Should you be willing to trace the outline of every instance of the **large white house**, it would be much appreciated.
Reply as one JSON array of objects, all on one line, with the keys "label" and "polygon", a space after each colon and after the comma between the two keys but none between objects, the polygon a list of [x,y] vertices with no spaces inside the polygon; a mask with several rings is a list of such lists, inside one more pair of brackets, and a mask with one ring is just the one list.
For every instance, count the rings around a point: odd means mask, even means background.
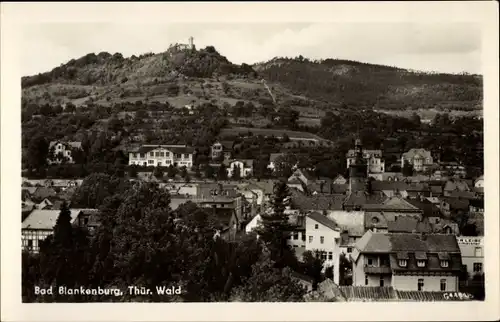
[{"label": "large white house", "polygon": [[312,212],[306,216],[306,227],[305,231],[306,237],[305,246],[305,250],[313,252],[319,251],[325,262],[324,267],[333,266],[334,276],[334,283],[338,285],[339,283],[339,276],[340,272],[339,265],[340,262],[339,257],[341,252],[340,245],[340,229],[337,224],[322,214],[316,212]]},{"label": "large white house", "polygon": [[247,177],[252,175],[253,171],[253,160],[249,159],[242,159],[240,160],[225,160],[224,163],[227,164],[227,173],[230,178],[234,177],[234,175],[235,171],[239,171],[239,177],[242,178]]},{"label": "large white house", "polygon": [[167,167],[171,165],[178,167],[182,167],[191,168],[193,165],[195,151],[194,148],[183,145],[144,145],[136,149],[129,151],[129,165],[152,166],[160,166]]}]

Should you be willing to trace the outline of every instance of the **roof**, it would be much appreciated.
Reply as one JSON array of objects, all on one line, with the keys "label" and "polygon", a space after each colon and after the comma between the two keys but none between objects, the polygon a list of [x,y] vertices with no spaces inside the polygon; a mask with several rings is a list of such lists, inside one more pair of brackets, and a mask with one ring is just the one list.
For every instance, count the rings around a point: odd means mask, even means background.
[{"label": "roof", "polygon": [[348,194],[348,195],[344,202],[344,206],[351,207],[357,207],[355,206],[363,207],[368,204],[374,205],[377,204],[382,204],[387,198],[384,194],[380,192],[376,192],[371,194],[361,191],[356,191]]},{"label": "roof", "polygon": [[402,154],[402,157],[406,159],[412,159],[416,157],[420,157],[424,159],[433,157],[432,156],[430,151],[420,148],[421,149],[417,149],[413,148],[415,149],[411,149],[407,152]]},{"label": "roof", "polygon": [[405,191],[407,190],[409,185],[407,183],[400,181],[378,181],[376,180],[371,182],[372,189],[375,191],[382,191],[386,190],[395,191]]},{"label": "roof", "polygon": [[432,233],[432,227],[430,223],[426,220],[421,222],[418,218],[416,218],[409,216],[400,216],[395,218],[396,220],[387,222],[387,226],[388,232],[393,233],[410,233],[414,232],[423,233],[421,232],[428,233]]},{"label": "roof", "polygon": [[274,180],[263,180],[259,181],[253,180],[249,180],[249,182],[254,184],[263,190],[265,194],[273,194],[274,192],[274,184],[278,181]]},{"label": "roof", "polygon": [[38,187],[32,195],[34,199],[42,200],[49,197],[53,197],[57,195],[56,191],[52,188],[48,187]]},{"label": "roof", "polygon": [[309,214],[306,216],[325,226],[333,230],[338,230],[338,226],[335,222],[331,220],[327,217],[317,212],[313,212]]},{"label": "roof", "polygon": [[454,235],[440,234],[429,234],[393,233],[374,233],[368,230],[363,237],[356,243],[356,248],[362,252],[369,253],[376,253],[409,252],[423,251],[430,253],[444,252],[455,253],[461,253]]},{"label": "roof", "polygon": [[468,199],[476,199],[477,197],[477,196],[476,192],[470,191],[453,191],[449,192],[449,197],[459,198]]},{"label": "roof", "polygon": [[[51,230],[55,225],[60,212],[60,210],[37,210],[32,211],[29,215],[22,223],[22,229],[30,229]],[[94,209],[70,209],[71,213],[71,222],[73,222],[81,211],[97,211]]]},{"label": "roof", "polygon": [[329,278],[318,285],[319,288],[326,297],[337,301],[364,302],[372,302],[407,301],[429,302],[440,301],[462,301],[471,300],[470,296],[460,298],[458,297],[454,297],[450,298],[450,292],[415,291],[408,291],[396,290],[392,287],[358,286],[337,286]]},{"label": "roof", "polygon": [[344,200],[345,196],[336,194],[319,194],[312,196],[308,196],[295,189],[290,189],[291,195],[292,205],[298,209],[305,211],[310,210],[342,210],[342,204]]},{"label": "roof", "polygon": [[129,152],[136,153],[147,153],[153,150],[158,149],[163,149],[171,152],[180,154],[181,153],[190,154],[194,153],[194,148],[183,145],[143,145],[139,147],[133,147],[129,148]]},{"label": "roof", "polygon": [[450,197],[442,197],[441,200],[449,204],[451,210],[468,210],[469,206],[469,200]]},{"label": "roof", "polygon": [[462,191],[470,191],[468,184],[465,181],[461,180],[454,179],[447,181],[445,185],[443,190],[446,191],[451,191],[455,190]]},{"label": "roof", "polygon": [[214,142],[214,144],[218,143],[221,144],[224,150],[232,150],[234,143],[234,141],[228,140],[220,140],[222,141],[218,141]]},{"label": "roof", "polygon": [[442,216],[441,212],[437,206],[428,200],[426,199],[421,200],[417,199],[405,199],[406,201],[415,207],[421,210],[422,210],[424,218],[425,217],[440,217]]},{"label": "roof", "polygon": [[406,200],[400,197],[395,196],[385,200],[381,203],[373,204],[366,204],[364,207],[365,210],[381,210],[400,211],[404,211],[417,212],[421,210],[410,203]]},{"label": "roof", "polygon": [[[362,151],[364,156],[366,154],[370,155],[370,157],[374,155],[377,157],[381,157],[382,155],[382,151],[379,149],[371,150],[367,149],[363,149]],[[356,154],[356,150],[352,149],[350,149],[346,155],[348,157],[354,157]]]}]

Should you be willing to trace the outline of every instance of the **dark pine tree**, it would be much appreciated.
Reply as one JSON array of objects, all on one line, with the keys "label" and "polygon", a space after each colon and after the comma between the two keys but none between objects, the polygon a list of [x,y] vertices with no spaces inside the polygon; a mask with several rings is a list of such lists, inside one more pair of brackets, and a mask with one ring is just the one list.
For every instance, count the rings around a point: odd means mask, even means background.
[{"label": "dark pine tree", "polygon": [[280,181],[274,185],[274,196],[272,202],[273,209],[272,213],[265,213],[261,214],[262,221],[260,226],[257,230],[257,232],[267,249],[271,255],[271,259],[275,262],[277,267],[281,267],[290,266],[294,269],[297,263],[295,256],[287,243],[288,236],[292,228],[289,222],[287,214],[284,213],[289,200],[290,193],[285,181]]}]

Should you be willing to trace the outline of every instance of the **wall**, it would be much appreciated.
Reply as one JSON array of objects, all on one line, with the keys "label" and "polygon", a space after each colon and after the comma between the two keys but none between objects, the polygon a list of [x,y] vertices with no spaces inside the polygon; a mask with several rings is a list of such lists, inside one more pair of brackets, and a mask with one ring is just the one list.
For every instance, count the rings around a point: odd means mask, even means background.
[{"label": "wall", "polygon": [[[467,266],[467,271],[471,276],[476,273],[474,270],[474,263],[482,263],[482,272],[484,272],[484,242],[483,237],[471,237],[461,236],[456,238],[461,252],[462,258],[462,264]],[[480,254],[476,254],[476,248],[480,249]]]},{"label": "wall", "polygon": [[44,239],[48,236],[52,234],[53,232],[50,228],[50,230],[27,229],[23,229],[22,232],[22,246],[24,250],[24,247],[28,246],[28,240],[32,240],[32,251],[36,254],[39,250],[39,242]]},{"label": "wall", "polygon": [[395,289],[399,290],[418,291],[418,279],[424,279],[424,284],[423,291],[440,291],[440,280],[443,279],[447,280],[446,287],[446,291],[458,291],[457,276],[440,276],[408,275],[392,275],[392,285]]},{"label": "wall", "polygon": [[[309,217],[306,217],[306,245],[305,249],[312,251],[319,250],[328,252],[332,252],[333,261],[328,261],[325,265],[334,265],[334,283],[339,284],[339,260],[340,250],[339,246],[340,240],[340,232],[336,231],[317,222]],[[320,240],[321,235],[324,237],[324,243],[322,244]],[[310,241],[310,237],[314,237],[311,243]],[[318,229],[315,228],[316,223],[318,225]]]}]

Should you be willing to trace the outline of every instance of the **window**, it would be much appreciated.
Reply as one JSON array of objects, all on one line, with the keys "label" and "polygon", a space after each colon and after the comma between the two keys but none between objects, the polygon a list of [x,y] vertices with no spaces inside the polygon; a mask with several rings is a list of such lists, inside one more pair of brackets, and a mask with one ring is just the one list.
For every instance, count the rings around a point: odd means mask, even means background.
[{"label": "window", "polygon": [[304,234],[303,233],[301,237],[303,238],[301,238],[303,242],[304,241],[306,240],[306,235]]},{"label": "window", "polygon": [[380,287],[384,287],[384,277],[382,276],[380,276],[380,280],[379,284],[380,282]]},{"label": "window", "polygon": [[184,158],[187,159],[189,158],[189,154],[184,154]]},{"label": "window", "polygon": [[407,265],[407,261],[405,260],[399,260],[399,266],[402,267],[406,267]]},{"label": "window", "polygon": [[319,225],[317,224],[315,224],[315,229],[318,229],[319,227]]},{"label": "window", "polygon": [[144,153],[140,153],[140,158],[145,158],[145,154]]},{"label": "window", "polygon": [[368,265],[371,266],[373,265],[373,259],[372,258],[368,258]]},{"label": "window", "polygon": [[160,152],[155,152],[155,156],[158,157],[160,156]]},{"label": "window", "polygon": [[425,267],[425,261],[423,260],[418,260],[417,262],[417,266],[420,267]]},{"label": "window", "polygon": [[324,251],[322,251],[321,254],[321,258],[322,260],[326,260],[327,258],[327,253]]},{"label": "window", "polygon": [[347,249],[347,253],[352,253],[352,247],[348,247]]},{"label": "window", "polygon": [[442,291],[446,291],[446,279],[441,279],[440,282],[440,290]]},{"label": "window", "polygon": [[294,240],[298,240],[298,236],[299,238],[298,233],[298,232],[294,232]]},{"label": "window", "polygon": [[313,241],[313,236],[309,236],[309,243],[312,243]]},{"label": "window", "polygon": [[297,245],[293,245],[294,248],[297,248],[299,246]]},{"label": "window", "polygon": [[418,291],[422,291],[424,286],[424,280],[422,279],[418,279],[418,285],[417,283],[418,289]]},{"label": "window", "polygon": [[150,156],[153,157],[154,157],[154,152],[150,152]]},{"label": "window", "polygon": [[148,160],[148,164],[154,164],[154,160]]},{"label": "window", "polygon": [[320,236],[320,243],[323,244],[324,242],[324,236]]},{"label": "window", "polygon": [[474,272],[482,272],[482,263],[473,263],[473,268]]},{"label": "window", "polygon": [[447,260],[442,260],[441,263],[441,267],[445,268],[448,267],[449,264]]},{"label": "window", "polygon": [[333,252],[328,252],[328,259],[331,260],[333,259]]},{"label": "window", "polygon": [[482,248],[480,247],[475,247],[475,257],[480,257],[484,256],[482,254]]},{"label": "window", "polygon": [[365,275],[365,285],[366,287],[369,283],[368,278],[369,277]]},{"label": "window", "polygon": [[135,158],[137,157],[137,153],[134,153],[132,154],[134,159]]},{"label": "window", "polygon": [[31,249],[32,249],[33,245],[33,240],[28,240],[28,248]]},{"label": "window", "polygon": [[160,157],[164,157],[165,156],[165,152],[160,152]]},{"label": "window", "polygon": [[165,152],[165,156],[168,157],[170,157],[170,152]]},{"label": "window", "polygon": [[373,217],[372,219],[372,223],[376,224],[379,223],[379,219],[377,217]]}]

